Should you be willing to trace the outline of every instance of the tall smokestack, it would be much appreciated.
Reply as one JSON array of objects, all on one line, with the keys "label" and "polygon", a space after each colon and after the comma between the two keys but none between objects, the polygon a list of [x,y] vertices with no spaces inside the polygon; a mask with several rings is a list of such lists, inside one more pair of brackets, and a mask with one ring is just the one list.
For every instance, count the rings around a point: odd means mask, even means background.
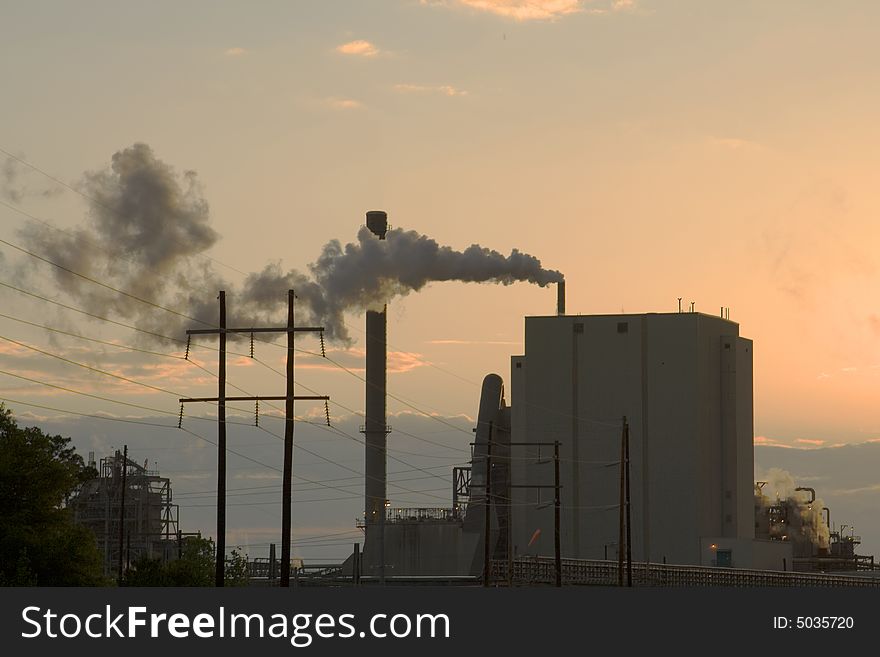
[{"label": "tall smokestack", "polygon": [[557,314],[561,316],[565,314],[565,280],[560,280],[557,284]]},{"label": "tall smokestack", "polygon": [[[365,421],[364,431],[365,439],[365,523],[366,527],[365,550],[369,550],[372,564],[378,564],[380,579],[384,581],[384,534],[385,504],[387,497],[386,447],[387,441],[386,406],[387,316],[384,307],[382,311],[366,311],[366,376]],[[368,229],[381,240],[385,239],[388,227],[385,211],[371,211],[366,213],[366,224]]]}]

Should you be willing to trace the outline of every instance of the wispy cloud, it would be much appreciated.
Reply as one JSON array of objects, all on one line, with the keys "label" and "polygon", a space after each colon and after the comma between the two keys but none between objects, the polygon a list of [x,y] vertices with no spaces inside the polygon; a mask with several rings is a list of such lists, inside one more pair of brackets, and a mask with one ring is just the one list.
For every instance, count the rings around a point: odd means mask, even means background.
[{"label": "wispy cloud", "polygon": [[[305,356],[299,361],[298,368],[306,369],[343,372],[340,365],[351,371],[360,373],[365,371],[364,363],[366,353],[364,348],[349,348],[347,349],[329,349],[326,354],[335,362],[329,362],[319,356]],[[387,370],[389,374],[394,374],[407,372],[417,368],[431,365],[420,353],[397,351],[389,351],[387,355]]]},{"label": "wispy cloud", "polygon": [[337,110],[356,110],[361,109],[365,106],[360,101],[347,98],[332,97],[325,99],[325,104],[331,108]]},{"label": "wispy cloud", "polygon": [[810,439],[800,438],[795,440],[795,442],[802,445],[806,445],[816,447],[820,447],[825,445],[826,441],[821,439]]},{"label": "wispy cloud", "polygon": [[438,339],[436,340],[430,340],[426,341],[427,344],[438,345],[495,345],[516,346],[521,345],[521,342],[516,341],[488,340],[470,340],[448,339]]},{"label": "wispy cloud", "polygon": [[238,57],[243,55],[247,53],[247,50],[241,47],[233,47],[226,50],[225,53],[228,56],[234,57]]},{"label": "wispy cloud", "polygon": [[467,91],[462,90],[450,85],[427,85],[405,84],[397,84],[393,87],[398,93],[411,94],[436,94],[448,96],[462,96],[467,95]]},{"label": "wispy cloud", "polygon": [[354,40],[340,45],[336,47],[336,51],[342,54],[365,57],[374,57],[380,53],[380,50],[372,43],[366,40]]},{"label": "wispy cloud", "polygon": [[637,7],[636,0],[611,0],[603,2],[592,0],[420,0],[420,4],[432,6],[463,6],[520,21],[537,20],[551,20],[564,16],[579,13],[603,14],[622,11],[634,11]]},{"label": "wispy cloud", "polygon": [[754,444],[757,445],[774,447],[791,448],[792,446],[778,441],[774,439],[764,436],[754,436]]}]

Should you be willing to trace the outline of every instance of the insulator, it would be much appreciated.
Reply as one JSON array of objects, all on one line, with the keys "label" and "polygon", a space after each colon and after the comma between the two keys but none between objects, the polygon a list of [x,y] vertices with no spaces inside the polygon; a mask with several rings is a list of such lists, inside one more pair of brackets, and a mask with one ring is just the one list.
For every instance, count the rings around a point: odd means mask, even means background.
[{"label": "insulator", "polygon": [[325,400],[325,411],[326,423],[329,428],[331,426],[329,410],[329,405],[327,400]]},{"label": "insulator", "polygon": [[259,400],[255,400],[255,426],[259,428]]},{"label": "insulator", "polygon": [[254,356],[254,336],[253,331],[250,335],[250,356],[253,360]]},{"label": "insulator", "polygon": [[320,338],[320,342],[321,352],[322,357],[326,358],[325,346],[323,330],[319,333]]},{"label": "insulator", "polygon": [[182,423],[184,411],[184,406],[182,402],[180,405],[178,428],[182,428]]},{"label": "insulator", "polygon": [[190,352],[191,339],[191,335],[187,335],[187,341],[186,346],[185,357],[184,355],[185,360],[188,360],[189,350]]}]

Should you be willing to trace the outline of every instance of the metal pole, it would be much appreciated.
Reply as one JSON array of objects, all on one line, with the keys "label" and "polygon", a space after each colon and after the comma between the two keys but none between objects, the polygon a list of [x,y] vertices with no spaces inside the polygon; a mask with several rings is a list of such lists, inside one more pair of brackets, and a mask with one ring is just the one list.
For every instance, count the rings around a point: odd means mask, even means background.
[{"label": "metal pole", "polygon": [[360,543],[354,543],[354,548],[352,568],[352,576],[353,586],[358,587],[360,586]]},{"label": "metal pole", "polygon": [[221,290],[219,294],[219,330],[218,417],[218,473],[217,496],[217,522],[215,587],[223,587],[225,578],[225,545],[226,523],[226,408],[225,403],[226,381],[226,306],[225,291]]},{"label": "metal pole", "polygon": [[290,587],[291,519],[292,473],[294,422],[294,324],[294,291],[289,289],[288,296],[287,347],[285,421],[284,452],[282,492],[282,536],[281,559],[281,587]]},{"label": "metal pole", "polygon": [[626,485],[625,492],[626,516],[626,539],[627,581],[627,586],[632,587],[632,569],[631,536],[631,509],[630,486],[630,476],[631,472],[629,454],[629,428],[628,423],[624,419],[624,442],[625,454],[626,474],[625,481]]},{"label": "metal pole", "polygon": [[487,444],[486,463],[485,498],[484,547],[484,587],[488,587],[490,578],[490,564],[491,560],[490,547],[491,519],[491,450],[493,435],[493,427],[490,421]]},{"label": "metal pole", "polygon": [[121,478],[121,495],[119,517],[118,557],[118,585],[121,586],[123,577],[123,556],[124,534],[125,510],[125,496],[127,484],[126,479],[127,467],[127,444],[124,448]]},{"label": "metal pole", "polygon": [[270,582],[274,582],[276,577],[276,563],[277,559],[276,554],[276,543],[270,543],[269,550],[269,562],[268,573],[267,577]]},{"label": "metal pole", "polygon": [[618,585],[623,587],[624,579],[624,555],[625,533],[625,464],[626,455],[625,438],[626,417],[623,415],[623,425],[621,439],[620,476],[619,507],[619,529],[618,552]]},{"label": "metal pole", "polygon": [[555,494],[554,507],[554,539],[556,582],[556,587],[562,587],[562,581],[561,550],[560,525],[560,513],[561,507],[560,484],[560,463],[559,452],[560,446],[559,441],[555,441],[554,446]]}]

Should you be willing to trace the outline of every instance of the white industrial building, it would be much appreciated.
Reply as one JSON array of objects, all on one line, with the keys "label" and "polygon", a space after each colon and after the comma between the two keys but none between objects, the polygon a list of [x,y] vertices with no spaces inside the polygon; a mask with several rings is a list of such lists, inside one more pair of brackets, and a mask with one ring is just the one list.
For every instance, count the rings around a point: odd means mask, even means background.
[{"label": "white industrial building", "polygon": [[[791,562],[790,547],[778,541],[755,541],[753,469],[753,344],[739,334],[738,323],[695,312],[608,315],[527,317],[525,321],[525,354],[512,357],[510,388],[510,532],[513,556],[554,554],[553,489],[521,488],[517,486],[553,484],[552,447],[517,446],[516,442],[560,442],[561,552],[564,558],[617,559],[620,530],[621,437],[624,416],[629,426],[632,559],[644,562],[784,569],[783,558]],[[480,465],[474,460],[475,479]]]}]

